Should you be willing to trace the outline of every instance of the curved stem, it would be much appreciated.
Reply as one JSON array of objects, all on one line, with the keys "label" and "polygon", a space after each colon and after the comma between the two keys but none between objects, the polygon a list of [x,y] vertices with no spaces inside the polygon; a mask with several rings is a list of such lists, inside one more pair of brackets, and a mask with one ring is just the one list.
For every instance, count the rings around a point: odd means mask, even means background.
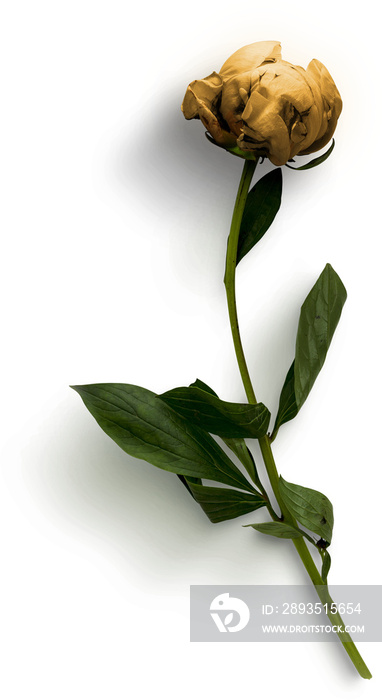
[{"label": "curved stem", "polygon": [[[257,401],[247,366],[240,335],[237,312],[235,282],[237,254],[241,222],[249,188],[258,161],[245,161],[234,208],[228,241],[224,282],[226,289],[229,316],[235,351],[240,372],[249,404],[256,404]],[[279,491],[279,476],[273,455],[269,435],[259,439],[259,444],[271,486],[280,509],[282,519],[293,526],[298,527],[297,522],[284,504]],[[322,603],[330,606],[333,602],[330,596],[328,587],[324,582],[315,564],[304,538],[300,537],[292,540],[295,547],[313,584]],[[345,632],[345,626],[338,612],[334,613],[328,607],[327,614],[332,624],[337,626],[337,633],[340,640],[358,672],[362,677],[367,679],[371,678],[371,674],[363,660],[349,634]],[[273,520],[279,519],[275,512],[269,511]]]},{"label": "curved stem", "polygon": [[226,290],[229,316],[235,351],[239,367],[247,397],[249,403],[257,403],[253,389],[241,341],[237,315],[236,302],[235,277],[237,258],[237,253],[240,229],[241,222],[244,210],[247,196],[253,175],[257,165],[258,160],[245,160],[244,165],[234,208],[229,236],[227,245],[226,264],[224,282]]}]

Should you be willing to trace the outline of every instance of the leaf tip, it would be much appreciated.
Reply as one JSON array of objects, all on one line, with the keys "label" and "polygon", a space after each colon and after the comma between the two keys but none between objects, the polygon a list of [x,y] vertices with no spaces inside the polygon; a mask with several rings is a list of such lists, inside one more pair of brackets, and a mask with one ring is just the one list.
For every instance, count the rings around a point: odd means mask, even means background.
[{"label": "leaf tip", "polygon": [[83,397],[84,392],[85,388],[86,385],[69,385],[69,389],[70,387],[72,389],[82,397]]},{"label": "leaf tip", "polygon": [[330,274],[336,279],[339,284],[341,289],[342,289],[344,296],[345,301],[347,297],[347,292],[345,287],[340,277],[336,271],[332,266],[330,263],[327,263],[324,269],[324,273],[326,271]]}]

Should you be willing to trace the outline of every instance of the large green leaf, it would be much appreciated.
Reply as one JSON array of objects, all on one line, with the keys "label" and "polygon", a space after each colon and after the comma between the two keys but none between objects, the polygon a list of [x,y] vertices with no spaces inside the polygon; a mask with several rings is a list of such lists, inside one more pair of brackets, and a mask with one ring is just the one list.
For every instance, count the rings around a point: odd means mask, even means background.
[{"label": "large green leaf", "polygon": [[295,381],[294,368],[295,362],[294,360],[288,372],[280,395],[279,406],[274,428],[271,438],[273,440],[276,436],[279,427],[283,424],[294,418],[297,414],[299,409],[298,408],[296,402],[294,385]]},{"label": "large green leaf", "polygon": [[225,402],[210,393],[195,387],[179,387],[159,395],[160,399],[188,421],[206,431],[224,438],[260,438],[266,434],[270,418],[269,410],[261,403],[255,405]]},{"label": "large green leaf", "polygon": [[[262,489],[258,474],[256,465],[253,457],[245,442],[245,440],[241,438],[223,438],[224,442],[229,448],[239,459],[247,471],[249,475],[258,488]],[[205,391],[218,398],[218,395],[206,384],[197,378],[195,382],[190,385],[190,387],[196,387]]]},{"label": "large green leaf", "polygon": [[301,407],[308,395],[324,363],[329,346],[341,315],[342,309],[347,297],[346,289],[338,275],[328,263],[302,306],[301,311],[297,337],[294,374],[295,374],[295,393],[297,406]]},{"label": "large green leaf", "polygon": [[263,523],[247,525],[244,527],[251,527],[258,531],[262,533],[280,538],[290,539],[294,539],[302,537],[302,533],[298,530],[292,526],[283,522],[273,522],[271,521]]},{"label": "large green leaf", "polygon": [[210,387],[205,383],[197,378],[191,385],[190,383],[190,387],[195,387],[205,391],[206,392],[218,398],[218,394]]},{"label": "large green leaf", "polygon": [[191,483],[198,484],[202,484],[202,480],[199,478],[190,477],[185,477],[185,476],[181,474],[177,474],[178,477],[189,493],[190,493],[192,497],[193,495],[192,491],[189,485]]},{"label": "large green leaf", "polygon": [[[202,485],[202,480],[190,477],[187,478],[181,474],[177,474],[178,477],[190,494],[194,497],[189,485],[190,482]],[[194,383],[190,386],[197,386],[202,389],[216,396],[218,395],[206,384],[197,378]]]},{"label": "large green leaf", "polygon": [[239,516],[256,510],[266,505],[266,502],[260,494],[255,493],[251,494],[225,488],[217,488],[189,483],[190,490],[194,497],[211,521],[215,523],[235,518]]},{"label": "large green leaf", "polygon": [[279,489],[281,497],[289,511],[299,523],[330,543],[332,536],[332,532],[334,521],[332,504],[326,496],[318,491],[288,482],[280,476],[279,481]]},{"label": "large green leaf", "polygon": [[173,411],[151,391],[134,385],[124,384],[95,384],[73,387],[80,395],[88,409],[100,426],[125,452],[170,472],[199,479],[203,478],[216,481],[250,491],[254,490],[244,476],[210,435],[189,423]]},{"label": "large green leaf", "polygon": [[309,394],[323,365],[347,296],[346,290],[341,280],[330,264],[327,264],[302,305],[297,333],[295,359],[287,374],[281,394],[278,412],[272,438],[281,425],[295,417]]},{"label": "large green leaf", "polygon": [[242,219],[238,243],[237,264],[254,246],[264,235],[272,223],[280,207],[282,190],[282,172],[280,167],[272,170],[260,179],[248,193],[245,207]]}]

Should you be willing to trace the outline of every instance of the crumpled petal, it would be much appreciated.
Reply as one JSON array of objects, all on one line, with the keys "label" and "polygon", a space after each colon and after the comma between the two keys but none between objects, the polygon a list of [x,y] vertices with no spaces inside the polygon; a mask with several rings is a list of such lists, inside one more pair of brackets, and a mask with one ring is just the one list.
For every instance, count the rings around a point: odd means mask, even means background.
[{"label": "crumpled petal", "polygon": [[210,108],[215,99],[220,95],[222,89],[223,81],[221,77],[218,73],[214,72],[202,80],[195,80],[191,82],[187,89],[181,108],[186,119],[192,119],[198,116],[198,105],[201,102],[205,104]]},{"label": "crumpled petal", "polygon": [[333,135],[336,128],[337,122],[342,110],[342,100],[337,88],[329,72],[323,64],[315,58],[309,64],[306,71],[307,75],[314,79],[322,96],[323,104],[323,113],[321,130],[313,144],[301,151],[300,155],[307,155],[323,148],[329,142]]},{"label": "crumpled petal", "polygon": [[259,66],[266,61],[272,62],[281,59],[281,46],[280,42],[270,41],[258,42],[243,47],[230,56],[223,65],[220,71],[220,75],[226,78],[230,77],[253,70],[254,67]]},{"label": "crumpled petal", "polygon": [[274,165],[283,165],[289,158],[290,150],[289,135],[287,127],[285,123],[279,114],[278,105],[265,97],[258,92],[252,92],[243,113],[243,136],[239,138],[240,146],[244,150],[256,150],[261,153],[265,150],[268,157]]},{"label": "crumpled petal", "polygon": [[193,97],[198,115],[207,130],[218,144],[228,147],[232,147],[236,145],[236,136],[229,131],[222,128],[221,124],[216,114],[213,113],[206,103],[199,99],[194,92]]},{"label": "crumpled petal", "polygon": [[251,74],[247,72],[224,81],[224,86],[222,91],[222,95],[220,107],[220,111],[224,121],[227,123],[231,131],[239,137],[241,132],[242,118],[242,113],[245,107],[251,87]]}]

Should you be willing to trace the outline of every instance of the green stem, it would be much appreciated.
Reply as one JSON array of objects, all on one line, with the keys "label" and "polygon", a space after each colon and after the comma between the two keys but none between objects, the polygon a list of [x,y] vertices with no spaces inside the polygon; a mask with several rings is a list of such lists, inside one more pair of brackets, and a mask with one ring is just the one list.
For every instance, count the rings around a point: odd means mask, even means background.
[{"label": "green stem", "polygon": [[[229,316],[235,351],[240,372],[249,404],[256,404],[257,402],[247,366],[240,335],[237,313],[235,283],[238,243],[241,223],[247,196],[257,161],[245,160],[233,213],[227,248],[226,264],[224,282],[226,289]],[[259,439],[259,443],[268,477],[284,521],[298,528],[297,522],[288,510],[281,497],[279,490],[279,476],[273,455],[269,435]],[[292,541],[301,559],[322,603],[330,606],[333,602],[329,593],[328,587],[324,582],[314,562],[305,540],[301,537]],[[371,674],[363,660],[349,634],[344,631],[344,624],[338,612],[334,613],[328,609],[327,614],[332,624],[337,626],[337,633],[341,642],[357,670],[362,677],[367,679],[371,678]],[[274,514],[273,519],[278,519],[278,515]]]},{"label": "green stem", "polygon": [[365,679],[371,679],[372,675],[353,641],[351,637],[345,630],[345,624],[338,612],[331,612],[330,606],[335,605],[333,600],[330,595],[328,585],[324,583],[315,565],[305,541],[303,537],[292,540],[317,592],[318,596],[323,604],[327,606],[325,609],[327,615],[333,626],[336,626],[337,634],[344,648],[361,677]]},{"label": "green stem", "polygon": [[232,335],[237,359],[244,386],[249,403],[257,403],[251,382],[249,373],[241,341],[237,315],[236,304],[235,276],[236,268],[238,243],[241,223],[248,192],[255,169],[258,161],[252,160],[245,160],[235,204],[227,246],[226,263],[224,282],[226,288],[228,308]]}]

